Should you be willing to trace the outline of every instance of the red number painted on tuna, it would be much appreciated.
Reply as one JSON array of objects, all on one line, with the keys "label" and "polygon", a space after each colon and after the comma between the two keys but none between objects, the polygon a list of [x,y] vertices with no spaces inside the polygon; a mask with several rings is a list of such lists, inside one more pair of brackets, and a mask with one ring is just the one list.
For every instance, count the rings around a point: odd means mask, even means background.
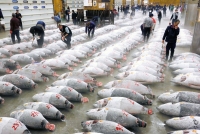
[{"label": "red number painted on tuna", "polygon": [[34,117],[38,116],[39,114],[39,112],[33,111],[32,113],[31,111],[31,116]]}]

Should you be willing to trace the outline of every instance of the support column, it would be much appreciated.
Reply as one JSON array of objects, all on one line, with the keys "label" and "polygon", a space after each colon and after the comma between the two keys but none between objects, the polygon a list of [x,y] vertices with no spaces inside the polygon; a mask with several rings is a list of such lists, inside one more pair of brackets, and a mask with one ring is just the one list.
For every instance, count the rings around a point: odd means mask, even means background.
[{"label": "support column", "polygon": [[126,6],[126,0],[122,0],[122,5],[125,6]]},{"label": "support column", "polygon": [[141,0],[137,0],[137,4],[140,5],[141,5]]},{"label": "support column", "polygon": [[189,0],[188,4],[187,5],[187,9],[185,19],[185,26],[188,27],[194,27],[196,21],[197,13],[197,7],[198,3],[190,3],[192,2],[189,2],[193,0]]},{"label": "support column", "polygon": [[131,6],[135,5],[134,2],[134,0],[131,0]]},{"label": "support column", "polygon": [[[195,8],[197,10],[194,10],[192,15],[191,16],[194,16],[189,18],[192,18],[196,21],[191,21],[188,23],[185,24],[190,24],[190,25],[194,24],[194,31],[192,43],[190,50],[190,51],[195,53],[200,54],[200,15],[199,17],[200,13],[200,4],[191,4],[191,7]],[[188,17],[187,14],[186,12],[186,19],[187,18],[186,20],[190,21],[188,19],[189,15]],[[200,3],[200,0],[199,1]]]}]

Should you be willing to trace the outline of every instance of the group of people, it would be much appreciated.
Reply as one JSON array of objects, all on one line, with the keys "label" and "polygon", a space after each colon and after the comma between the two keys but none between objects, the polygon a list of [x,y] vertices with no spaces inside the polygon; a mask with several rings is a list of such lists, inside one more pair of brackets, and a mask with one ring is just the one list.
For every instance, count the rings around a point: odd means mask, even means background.
[{"label": "group of people", "polygon": [[[176,8],[175,11],[172,15],[170,19],[171,23],[169,23],[169,25],[166,29],[162,39],[162,41],[163,45],[165,41],[167,42],[166,49],[166,61],[168,61],[169,53],[170,50],[171,52],[169,62],[170,60],[171,62],[174,54],[174,52],[176,45],[177,37],[179,34],[180,30],[178,26],[180,22],[180,20],[178,18],[178,11]],[[142,25],[141,26],[141,30],[144,37],[144,41],[148,42],[148,41],[150,34],[154,29],[155,23],[155,19],[153,18],[153,14],[149,14],[149,17],[145,18],[145,19]],[[158,13],[158,17],[159,23],[161,18],[159,16],[159,11]]]},{"label": "group of people", "polygon": [[[169,52],[169,50],[171,50],[170,61],[171,61],[173,56],[175,47],[176,47],[176,43],[177,37],[180,31],[178,26],[180,22],[178,18],[178,10],[176,9],[174,13],[172,15],[170,19],[171,22],[172,20],[172,24],[171,24],[167,27],[163,36],[162,42],[166,41],[167,42],[166,49],[166,60],[168,60]],[[15,44],[15,35],[17,36],[18,42],[19,44],[21,40],[19,34],[19,27],[23,28],[22,27],[21,17],[22,19],[22,17],[18,10],[16,11],[17,12],[12,14],[12,18],[10,21],[10,32],[13,44]],[[38,21],[36,25],[30,28],[30,32],[33,36],[33,40],[37,38],[38,47],[40,48],[43,46],[45,33],[44,31],[45,29],[45,23],[42,21]],[[60,17],[57,15],[52,17],[57,23],[57,25],[61,32],[61,40],[67,44],[67,48],[70,49],[71,47],[71,41],[72,33],[71,29],[67,26],[65,25],[61,25],[61,21]],[[149,38],[150,34],[154,29],[156,22],[156,21],[153,17],[153,13],[149,13],[149,17],[146,18],[141,26],[142,33],[144,37],[144,43],[145,41],[147,42]],[[91,20],[86,23],[85,30],[86,34],[88,34],[88,38],[93,38],[95,30],[96,25],[98,24],[99,18],[98,16],[94,16]],[[160,23],[162,16],[162,15],[161,11],[158,11],[158,17],[159,23]],[[72,18],[77,16],[72,16]]]},{"label": "group of people", "polygon": [[[37,22],[35,26],[33,26],[30,28],[30,32],[33,36],[33,42],[36,38],[38,46],[40,48],[42,47],[44,43],[45,29],[46,26],[45,22],[44,22],[40,20],[40,21]],[[57,25],[61,32],[61,40],[67,44],[67,48],[70,49],[71,47],[71,42],[72,32],[70,28],[68,26],[64,25],[61,24],[61,20],[59,16],[60,15],[56,15],[52,17],[57,23]],[[19,43],[21,42],[19,30],[19,27],[22,27],[22,23],[20,21],[17,17],[21,18],[21,13],[19,16],[18,9],[15,15],[15,13],[12,14],[12,18],[10,21],[10,32],[13,44],[15,44],[15,35],[17,38]],[[88,33],[88,38],[93,38],[94,33],[96,25],[98,25],[99,19],[99,17],[98,16],[94,16],[90,22],[89,20],[86,24],[85,31],[87,35]]]}]

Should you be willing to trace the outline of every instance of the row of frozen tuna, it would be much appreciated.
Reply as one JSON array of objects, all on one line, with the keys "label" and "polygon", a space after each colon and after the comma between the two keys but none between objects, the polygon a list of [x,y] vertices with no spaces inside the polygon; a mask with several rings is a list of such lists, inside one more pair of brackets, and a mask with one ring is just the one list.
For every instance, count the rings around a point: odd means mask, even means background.
[{"label": "row of frozen tuna", "polygon": [[[192,43],[192,39],[193,37],[190,31],[186,29],[182,29],[182,27],[178,36],[176,46],[179,47],[187,47],[191,45]],[[163,36],[166,29],[164,28],[160,28],[156,30],[153,32],[157,34],[153,34],[152,38],[153,36],[153,38],[150,39],[150,42],[156,42],[154,41],[159,42],[161,41]]]},{"label": "row of frozen tuna", "polygon": [[[71,109],[75,106],[68,100],[72,101],[85,102],[89,101],[88,98],[84,97],[79,93],[76,91],[85,92],[92,91],[94,90],[90,85],[89,83],[94,84],[98,83],[92,78],[89,75],[77,72],[72,72],[68,74],[68,77],[66,73],[66,79],[68,78],[69,83],[62,83],[69,86],[60,86],[48,87],[48,88],[44,90],[47,92],[40,93],[33,96],[33,101],[38,101],[36,102],[30,102],[23,104],[23,108],[19,110],[14,111],[9,115],[12,117],[18,119],[17,121],[9,118],[10,119],[3,117],[2,120],[4,120],[0,123],[3,125],[2,129],[7,129],[10,131],[12,131],[12,129],[10,130],[10,124],[6,120],[17,122],[14,124],[16,128],[13,134],[15,133],[19,133],[23,131],[30,133],[23,125],[23,122],[27,127],[37,129],[46,129],[51,131],[55,130],[55,126],[54,124],[50,124],[45,118],[52,119],[64,120],[66,118],[65,117],[57,108]],[[17,126],[21,123],[21,127]],[[89,82],[87,83],[83,82],[85,81]],[[74,79],[77,78],[79,79]]]},{"label": "row of frozen tuna", "polygon": [[[160,105],[160,106],[156,108],[162,113],[170,116],[174,116],[174,118],[168,120],[164,123],[169,126],[180,131],[170,132],[172,133],[185,132],[193,134],[194,133],[200,133],[198,132],[200,131],[195,129],[200,129],[199,126],[200,116],[199,118],[200,113],[199,108],[200,107],[199,102],[199,92],[181,91],[180,92],[170,93],[166,93],[162,94],[157,98],[162,102],[167,104]],[[169,67],[173,70],[173,74],[177,75],[172,80],[174,83],[185,86],[191,88],[200,89],[200,85],[199,83],[200,79],[199,72],[199,63],[200,59],[199,55],[192,53],[182,53],[174,56],[174,60],[170,63]]]},{"label": "row of frozen tuna", "polygon": [[116,81],[111,81],[103,86],[107,89],[103,89],[98,92],[98,96],[105,99],[103,99],[99,100],[93,104],[93,107],[97,109],[92,109],[88,110],[86,114],[87,116],[90,120],[81,123],[82,127],[86,130],[90,132],[98,132],[106,134],[122,134],[126,133],[128,134],[132,134],[134,133],[125,128],[143,127],[146,127],[147,123],[144,121],[134,116],[136,116],[142,114],[146,114],[150,115],[153,114],[153,111],[141,105],[142,104],[147,105],[151,105],[152,101],[145,96],[142,95],[152,94],[152,92],[150,88],[143,85],[139,83],[129,80],[114,80]]},{"label": "row of frozen tuna", "polygon": [[200,75],[199,71],[200,65],[200,56],[196,54],[192,53],[181,53],[183,54],[176,55],[173,61],[173,62],[170,63],[169,67],[173,70],[173,74],[177,75],[172,79],[172,83],[173,82],[177,84],[192,88],[199,89],[200,89]]},{"label": "row of frozen tuna", "polygon": [[[158,98],[158,100],[164,103],[166,103],[157,107],[157,108],[161,113],[174,117],[165,121],[166,125],[167,125],[177,130],[182,130],[189,133],[191,131],[191,134],[193,134],[192,132],[196,132],[194,131],[188,129],[200,129],[199,125],[200,119],[199,115],[200,115],[199,107],[200,109],[199,92],[181,91],[178,92],[171,93],[169,92],[161,94]],[[175,132],[177,131],[173,132],[170,133],[174,134],[177,133]]]},{"label": "row of frozen tuna", "polygon": [[[118,43],[114,44],[102,49],[101,51],[93,55],[94,57],[94,58],[89,60],[81,67],[84,67],[78,70],[79,72],[83,72],[90,75],[94,77],[102,76],[106,76],[107,75],[113,71],[113,68],[120,68],[120,60],[126,60],[126,55],[129,51],[133,49],[135,45],[137,45],[138,42],[135,40],[131,38],[129,40],[125,40],[121,41]],[[124,31],[125,28],[128,30],[133,29],[133,27],[126,27],[121,29],[119,30]],[[120,44],[124,44],[123,46]],[[119,31],[118,34],[120,34]]]},{"label": "row of frozen tuna", "polygon": [[133,57],[138,57],[133,59],[132,60],[132,61],[128,63],[128,65],[121,68],[119,71],[122,72],[115,76],[115,78],[125,80],[131,80],[139,82],[145,84],[151,84],[157,82],[163,82],[164,80],[165,75],[163,73],[164,69],[166,65],[164,61],[164,59],[165,49],[163,48],[162,47],[161,43],[155,42],[151,42],[153,43],[145,44],[145,46],[141,48],[141,51],[133,54]]},{"label": "row of frozen tuna", "polygon": [[[79,88],[84,85],[84,91],[82,89],[78,89],[83,92],[88,91],[93,90],[88,84],[84,84],[84,82],[79,81],[81,80],[73,79],[64,79],[66,80],[65,83],[61,83],[65,85],[67,84],[66,81],[71,81],[67,83],[69,84],[76,85],[77,85]],[[13,80],[14,83],[16,78],[16,81],[19,80],[20,83],[15,83],[19,85],[17,86],[22,86],[24,88],[28,88],[29,86],[26,86],[28,85],[32,85],[30,84],[36,85],[34,84],[28,80],[29,82],[27,83],[22,80],[27,80],[26,77],[22,76],[19,76],[15,75],[15,77],[10,76],[12,75],[8,75],[10,77],[9,79],[8,77],[9,81],[11,77],[14,78],[10,80],[12,80]],[[58,98],[62,96],[58,95],[56,96],[55,94],[51,93],[48,94],[48,93],[42,93],[38,95],[38,97],[37,96],[36,94],[36,99],[38,98],[39,100],[40,102],[42,98],[40,95],[47,94],[47,95],[48,96],[52,96],[49,94],[53,94],[55,99],[55,97]],[[18,113],[21,113],[21,111],[18,111],[14,112],[13,112],[12,116],[18,118],[20,118]],[[49,125],[49,128],[47,125],[46,128],[50,130],[54,130],[54,125]],[[27,110],[23,110],[27,112],[23,112],[22,115],[25,115],[21,117],[23,117],[29,113],[31,112]],[[29,124],[30,122],[30,120],[22,120],[25,124]],[[87,98],[82,98],[80,94],[81,101],[87,101]],[[33,115],[37,114],[35,115],[38,115],[38,112],[30,111],[33,113],[35,113],[31,115],[35,116]],[[25,87],[24,87],[20,84],[22,83],[20,82],[25,83]],[[57,104],[65,105],[66,107],[65,103],[62,102],[61,104],[61,102],[59,103]],[[72,106],[74,105],[70,105],[69,101],[67,104],[69,104],[70,108],[74,107]],[[43,65],[42,67],[45,69],[47,67]],[[47,98],[42,101],[48,101],[47,97],[46,97]],[[7,80],[6,77],[7,79],[7,75],[6,75],[5,80]],[[40,118],[38,121],[42,119],[44,118]],[[17,79],[19,78],[17,77],[21,78],[22,79]],[[80,83],[79,86],[78,85],[78,83]],[[55,100],[52,102],[56,102]],[[38,64],[41,65],[41,63]],[[60,82],[59,85],[61,85]],[[65,76],[66,78],[66,73]],[[66,102],[68,101],[63,101]],[[29,116],[31,119],[30,115]],[[33,87],[31,86],[29,87]],[[14,114],[16,113],[16,115]],[[35,126],[37,126],[36,124]],[[76,83],[73,83],[74,82]],[[83,85],[80,85],[81,84]]]},{"label": "row of frozen tuna", "polygon": [[[133,115],[144,114],[152,114],[152,110],[146,108],[139,104],[151,105],[153,102],[146,97],[139,93],[133,90],[134,89],[144,94],[152,94],[151,89],[139,83],[133,81],[127,80],[120,81],[116,80],[117,81],[112,81],[105,85],[105,87],[110,89],[104,89],[99,91],[98,94],[102,99],[98,101],[93,105],[95,109],[88,110],[86,114],[90,120],[80,123],[85,130],[93,132],[99,132],[107,134],[116,134],[116,133],[120,134],[125,133],[129,134],[133,133],[126,129],[125,127],[129,128],[134,127],[146,127],[147,123],[140,119],[133,116]],[[114,45],[109,46],[110,48],[114,47],[113,51],[119,51],[123,54],[127,53],[132,49],[133,49],[138,42],[136,41],[141,41],[141,38],[137,39],[131,38],[133,34],[126,37],[126,39],[122,41],[118,44],[115,45],[122,48],[124,47],[118,45],[121,43],[126,42],[126,44],[129,44],[129,47],[126,47],[126,49],[120,49],[122,50],[115,49]],[[108,56],[107,54],[107,59],[113,58],[115,60],[123,60],[123,55],[119,58],[115,56],[111,50]],[[102,56],[98,55],[107,51],[108,47],[101,52],[96,54],[96,59],[98,59]],[[94,64],[93,59],[88,61],[93,63],[91,64],[90,62],[89,66]],[[100,62],[107,64],[106,60]],[[95,70],[94,72],[85,72],[88,73],[95,74]],[[124,41],[129,38],[128,42]],[[137,31],[134,35],[138,35]],[[133,89],[128,89],[127,87],[131,88]],[[117,67],[117,65],[112,68]]]}]

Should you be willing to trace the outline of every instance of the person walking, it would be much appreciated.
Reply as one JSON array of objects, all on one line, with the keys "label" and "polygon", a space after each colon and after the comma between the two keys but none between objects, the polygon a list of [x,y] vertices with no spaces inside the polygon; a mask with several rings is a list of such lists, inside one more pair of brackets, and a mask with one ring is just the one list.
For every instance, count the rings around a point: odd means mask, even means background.
[{"label": "person walking", "polygon": [[19,19],[21,30],[23,30],[22,22],[21,17],[22,19],[22,16],[19,12],[19,10],[16,10],[16,14],[15,12],[16,16],[16,18]]},{"label": "person walking", "polygon": [[122,4],[120,10],[121,8],[121,13],[123,11],[123,7]]},{"label": "person walking", "polygon": [[[87,21],[85,29],[86,35],[88,32],[88,38],[93,38],[95,29],[95,25],[96,26],[94,22],[92,21],[88,22]],[[91,32],[91,36],[90,34]]]},{"label": "person walking", "polygon": [[70,28],[68,26],[59,24],[59,29],[61,32],[61,40],[67,44],[67,48],[70,49],[71,47],[71,42],[72,32]]},{"label": "person walking", "polygon": [[41,26],[43,29],[44,31],[45,29],[46,24],[42,21],[41,20],[37,22],[36,26]]},{"label": "person walking", "polygon": [[164,34],[162,40],[163,45],[165,41],[167,42],[166,49],[166,61],[168,60],[169,52],[170,49],[171,51],[170,60],[169,60],[171,63],[174,54],[174,50],[176,46],[177,38],[177,37],[179,34],[180,30],[178,26],[180,22],[180,20],[176,19],[173,24],[167,27]]},{"label": "person walking", "polygon": [[144,38],[144,42],[145,42],[145,38],[147,43],[150,35],[151,29],[152,31],[153,21],[151,17],[153,17],[153,14],[150,14],[149,17],[145,18],[144,22],[143,23],[144,36],[143,34]]},{"label": "person walking", "polygon": [[166,9],[167,11],[166,4],[163,8],[163,16],[167,17],[166,16]]},{"label": "person walking", "polygon": [[77,12],[76,14],[74,10],[72,10],[72,16],[73,24],[76,25],[77,21]]},{"label": "person walking", "polygon": [[14,12],[12,15],[12,19],[10,21],[10,31],[12,42],[14,45],[15,43],[15,35],[17,37],[18,41],[19,44],[21,42],[19,30],[20,23],[19,19],[16,18],[16,14]]},{"label": "person walking", "polygon": [[61,19],[57,16],[52,16],[51,18],[55,20],[57,24],[57,26],[58,28],[58,24],[61,23]]},{"label": "person walking", "polygon": [[66,20],[68,23],[70,20],[69,13],[70,15],[70,9],[68,5],[66,12],[65,10]]},{"label": "person walking", "polygon": [[176,9],[174,13],[172,15],[170,19],[170,22],[172,19],[172,23],[173,25],[174,21],[178,19],[178,10]]},{"label": "person walking", "polygon": [[152,33],[152,35],[155,28],[156,24],[156,19],[152,16],[151,18],[153,22],[152,31],[151,29]]},{"label": "person walking", "polygon": [[37,39],[37,43],[39,48],[42,48],[44,41],[44,31],[42,27],[40,26],[34,26],[30,28],[30,32],[33,36],[33,40]]},{"label": "person walking", "polygon": [[118,5],[118,12],[119,14],[120,7]]},{"label": "person walking", "polygon": [[158,14],[159,25],[161,23],[162,13],[159,9]]}]

